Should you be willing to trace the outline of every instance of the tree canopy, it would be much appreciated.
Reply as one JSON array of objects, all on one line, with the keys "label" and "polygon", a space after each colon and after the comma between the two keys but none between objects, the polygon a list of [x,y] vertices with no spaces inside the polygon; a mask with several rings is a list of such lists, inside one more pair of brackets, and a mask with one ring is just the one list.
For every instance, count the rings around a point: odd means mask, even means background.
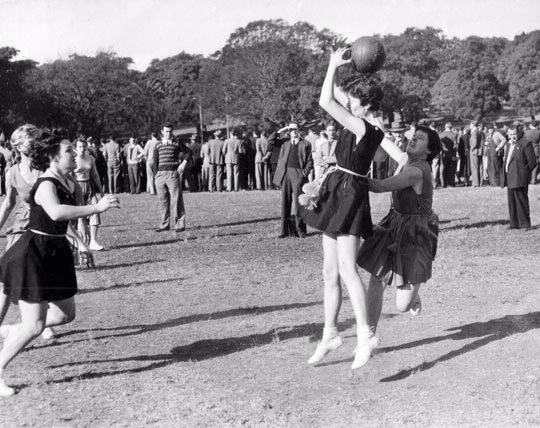
[{"label": "tree canopy", "polygon": [[[153,60],[144,72],[131,70],[132,60],[109,52],[102,52],[93,57],[77,55],[38,66],[34,61],[16,61],[16,48],[0,47],[0,121],[6,132],[25,121],[45,126],[62,126],[73,132],[100,136],[110,134],[146,134],[166,121],[178,126],[200,126],[201,112],[204,124],[223,123],[231,116],[251,126],[276,126],[290,120],[326,120],[326,115],[318,105],[319,92],[326,72],[329,48],[336,34],[327,29],[319,30],[307,22],[289,24],[282,20],[253,21],[232,33],[223,48],[208,57],[183,52],[168,58]],[[401,35],[377,35],[386,47],[387,59],[383,69],[375,75],[385,93],[382,110],[389,122],[397,112],[405,121],[418,120],[436,112],[458,119],[480,118],[500,112],[503,100],[522,114],[534,114],[540,105],[540,31],[519,35],[512,40],[472,36],[465,39],[447,39],[439,28],[407,28]]]}]

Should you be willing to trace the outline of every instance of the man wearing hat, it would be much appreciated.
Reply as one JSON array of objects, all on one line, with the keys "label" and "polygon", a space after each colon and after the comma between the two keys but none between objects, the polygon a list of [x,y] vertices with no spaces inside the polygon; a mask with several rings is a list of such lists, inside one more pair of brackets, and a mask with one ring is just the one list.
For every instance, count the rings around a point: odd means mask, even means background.
[{"label": "man wearing hat", "polygon": [[441,160],[441,181],[442,187],[448,187],[446,186],[455,187],[455,169],[453,166],[453,162],[456,158],[457,141],[457,137],[452,130],[452,123],[448,121],[445,125],[445,130],[439,134],[442,145]]},{"label": "man wearing hat", "polygon": [[[287,236],[294,236],[305,237],[306,233],[306,226],[302,219],[298,214],[298,197],[301,192],[302,187],[308,180],[309,174],[313,168],[313,162],[311,150],[311,145],[300,136],[298,125],[296,123],[292,123],[287,126],[279,130],[269,138],[270,144],[281,146],[279,157],[273,183],[281,188],[282,201],[281,202],[281,232],[278,238],[283,238]],[[279,138],[277,136],[285,131],[289,131],[289,137]],[[291,217],[291,209],[294,205],[296,215]]]},{"label": "man wearing hat", "polygon": [[223,172],[224,164],[223,141],[221,138],[222,131],[218,129],[214,133],[214,138],[208,142],[209,160],[210,165],[208,189],[211,193],[215,190],[222,193],[223,187]]}]

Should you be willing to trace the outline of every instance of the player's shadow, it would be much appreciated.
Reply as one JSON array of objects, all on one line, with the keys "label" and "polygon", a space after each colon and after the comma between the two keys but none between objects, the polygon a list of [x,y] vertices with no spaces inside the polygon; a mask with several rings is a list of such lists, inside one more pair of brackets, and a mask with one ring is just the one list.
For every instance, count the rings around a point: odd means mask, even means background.
[{"label": "player's shadow", "polygon": [[445,232],[449,231],[458,230],[464,230],[469,229],[482,228],[491,226],[504,225],[509,225],[509,220],[495,220],[491,221],[482,221],[474,223],[468,224],[462,224],[446,227],[441,227],[440,230]]},{"label": "player's shadow", "polygon": [[[160,323],[131,325],[117,327],[70,330],[63,333],[59,332],[56,336],[56,340],[40,346],[34,346],[34,348],[41,348],[61,346],[67,343],[72,344],[89,341],[88,337],[72,340],[66,342],[59,340],[69,336],[81,334],[90,335],[92,340],[126,337],[148,333],[168,328],[174,328],[182,325],[199,322],[224,319],[230,317],[253,315],[258,315],[278,311],[300,309],[323,304],[319,301],[314,302],[297,303],[256,307],[237,308],[211,313],[189,315],[166,321]],[[102,332],[106,334],[99,334]]]},{"label": "player's shadow", "polygon": [[458,349],[452,351],[432,361],[425,362],[412,368],[400,371],[394,375],[381,379],[381,382],[387,382],[398,381],[406,378],[411,375],[430,369],[439,363],[446,361],[477,349],[498,340],[506,338],[515,334],[524,333],[534,329],[540,328],[540,312],[531,312],[531,313],[520,315],[510,315],[484,322],[478,322],[452,328],[445,331],[455,332],[448,335],[443,335],[411,342],[396,346],[383,348],[378,351],[380,353],[391,352],[439,342],[446,340],[465,340],[475,338],[479,339]]},{"label": "player's shadow", "polygon": [[[145,366],[113,371],[79,373],[75,376],[68,376],[50,383],[63,383],[75,380],[95,379],[122,374],[143,372],[160,368],[180,362],[197,362],[220,357],[281,341],[314,335],[323,328],[323,323],[308,323],[291,327],[283,327],[272,329],[265,333],[219,339],[210,339],[198,341],[190,344],[173,348],[168,354],[146,355],[139,355],[123,358],[99,360],[88,360],[58,365],[49,366],[49,368],[63,368],[72,366],[94,364],[111,364],[141,362],[151,361],[152,363]],[[356,324],[355,318],[350,318],[339,324],[347,329]]]}]

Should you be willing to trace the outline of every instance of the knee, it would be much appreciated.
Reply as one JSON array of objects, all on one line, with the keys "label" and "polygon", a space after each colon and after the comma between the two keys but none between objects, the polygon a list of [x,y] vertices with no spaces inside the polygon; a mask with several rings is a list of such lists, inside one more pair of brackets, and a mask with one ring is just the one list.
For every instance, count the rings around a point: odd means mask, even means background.
[{"label": "knee", "polygon": [[323,280],[325,284],[331,284],[335,283],[336,284],[338,283],[339,275],[338,269],[334,266],[329,265],[327,266],[323,266]]},{"label": "knee", "polygon": [[346,262],[340,262],[339,265],[339,274],[345,281],[346,282],[350,281],[353,278],[359,276],[355,264],[353,264]]},{"label": "knee", "polygon": [[35,338],[39,336],[43,331],[45,327],[45,322],[41,320],[39,320],[29,323],[23,323],[21,327],[24,335],[30,338]]}]

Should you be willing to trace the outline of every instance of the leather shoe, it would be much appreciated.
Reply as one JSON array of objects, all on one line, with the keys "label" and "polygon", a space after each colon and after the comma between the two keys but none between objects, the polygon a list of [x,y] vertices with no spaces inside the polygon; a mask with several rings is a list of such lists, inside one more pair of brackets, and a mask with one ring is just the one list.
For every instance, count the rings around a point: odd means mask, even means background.
[{"label": "leather shoe", "polygon": [[185,227],[183,228],[177,228],[176,227],[175,232],[181,233],[179,232],[183,232],[185,231]]},{"label": "leather shoe", "polygon": [[170,230],[169,228],[157,228],[156,227],[155,232],[162,232]]},{"label": "leather shoe", "polygon": [[284,234],[280,234],[278,237],[278,239],[282,239],[287,237],[289,235]]}]

